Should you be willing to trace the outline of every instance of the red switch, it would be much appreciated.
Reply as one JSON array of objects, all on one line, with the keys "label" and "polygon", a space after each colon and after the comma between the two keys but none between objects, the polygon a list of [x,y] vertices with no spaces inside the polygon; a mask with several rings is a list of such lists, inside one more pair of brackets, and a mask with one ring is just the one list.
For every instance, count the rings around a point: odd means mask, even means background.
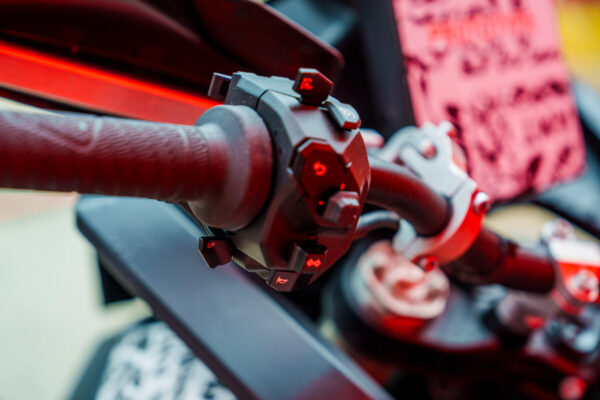
[{"label": "red switch", "polygon": [[289,292],[293,289],[297,279],[298,275],[294,272],[279,271],[275,271],[269,282],[269,286],[270,286],[279,291]]},{"label": "red switch", "polygon": [[357,111],[353,107],[348,104],[342,103],[334,99],[332,99],[326,102],[325,101],[325,106],[331,116],[340,128],[348,130],[358,129],[361,124],[361,120]]},{"label": "red switch", "polygon": [[308,196],[315,201],[321,200],[324,193],[330,190],[333,185],[337,185],[344,174],[344,166],[334,151],[329,144],[311,140],[308,140],[300,146],[297,150],[291,165],[295,175],[305,189]]},{"label": "red switch", "polygon": [[306,76],[304,77],[303,77],[300,83],[299,90],[302,90],[309,91],[314,89],[313,84],[313,78],[311,77]]},{"label": "red switch", "polygon": [[308,68],[299,68],[297,76],[293,88],[294,91],[301,95],[301,103],[317,106],[324,102],[329,96],[333,87],[333,82],[317,70]]},{"label": "red switch", "polygon": [[214,268],[227,264],[232,261],[232,254],[233,246],[228,238],[207,236],[205,237],[201,237],[199,241],[199,250],[203,258],[209,267]]},{"label": "red switch", "polygon": [[290,265],[295,271],[309,273],[316,273],[326,266],[326,255],[327,251],[324,247],[315,245],[310,247],[309,251],[295,243],[290,259]]},{"label": "red switch", "polygon": [[323,213],[323,218],[328,221],[340,226],[347,227],[354,226],[358,219],[362,210],[360,202],[359,194],[355,192],[345,191],[338,191],[330,197]]},{"label": "red switch", "polygon": [[326,165],[325,165],[319,161],[318,161],[313,164],[313,169],[315,173],[316,176],[322,176],[326,174],[327,170],[327,169]]},{"label": "red switch", "polygon": [[305,266],[308,268],[315,268],[315,269],[319,268],[322,264],[322,262],[320,258],[314,257],[309,257],[305,263]]}]

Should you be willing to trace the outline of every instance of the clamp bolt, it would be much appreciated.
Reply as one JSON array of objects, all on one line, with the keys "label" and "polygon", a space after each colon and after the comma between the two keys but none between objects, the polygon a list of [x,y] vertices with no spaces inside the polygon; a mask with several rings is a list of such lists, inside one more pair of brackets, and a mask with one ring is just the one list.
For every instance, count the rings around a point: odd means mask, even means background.
[{"label": "clamp bolt", "polygon": [[439,267],[439,261],[438,257],[431,255],[427,256],[424,256],[420,258],[416,264],[420,266],[423,270],[428,271],[435,269]]},{"label": "clamp bolt", "polygon": [[590,303],[596,301],[600,293],[600,282],[594,273],[588,270],[581,270],[572,276],[568,283],[567,287],[573,296],[579,300]]},{"label": "clamp bolt", "polygon": [[432,140],[426,138],[422,140],[421,140],[418,146],[418,150],[421,155],[422,156],[426,159],[430,159],[434,158],[437,154],[437,149],[435,145]]},{"label": "clamp bolt", "polygon": [[473,211],[478,215],[487,213],[492,205],[492,201],[490,197],[484,192],[478,192],[475,196],[473,202]]},{"label": "clamp bolt", "polygon": [[575,238],[574,228],[567,220],[559,218],[547,224],[544,227],[542,234],[543,237],[548,240],[553,239],[571,239]]}]

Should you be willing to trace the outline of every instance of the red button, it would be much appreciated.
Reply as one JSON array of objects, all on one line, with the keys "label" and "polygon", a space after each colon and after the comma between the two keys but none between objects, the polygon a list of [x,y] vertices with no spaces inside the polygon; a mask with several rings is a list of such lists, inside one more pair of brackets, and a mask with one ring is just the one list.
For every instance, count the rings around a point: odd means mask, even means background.
[{"label": "red button", "polygon": [[311,251],[305,249],[297,244],[295,244],[289,261],[290,265],[295,271],[309,273],[315,273],[326,267],[326,259],[327,249],[321,246],[314,245],[315,249]]},{"label": "red button", "polygon": [[317,106],[324,102],[329,96],[333,87],[333,82],[317,70],[308,68],[299,68],[297,76],[293,88],[294,91],[301,95],[301,102],[305,104],[313,105]]},{"label": "red button", "polygon": [[331,190],[332,186],[337,186],[344,173],[343,165],[335,152],[328,144],[311,140],[298,147],[292,165],[292,169],[304,188],[309,197],[320,200],[324,193]]},{"label": "red button", "polygon": [[275,271],[268,285],[279,291],[291,291],[295,284],[298,276],[295,272]]}]

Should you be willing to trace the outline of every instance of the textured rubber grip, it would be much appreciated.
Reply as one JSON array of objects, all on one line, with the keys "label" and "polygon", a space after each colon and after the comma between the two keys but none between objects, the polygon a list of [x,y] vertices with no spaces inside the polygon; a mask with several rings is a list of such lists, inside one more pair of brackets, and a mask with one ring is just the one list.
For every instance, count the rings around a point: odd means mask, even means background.
[{"label": "textured rubber grip", "polygon": [[172,125],[105,117],[9,112],[1,112],[0,117],[0,183],[1,187],[58,191],[75,191],[83,193],[144,197],[168,201],[192,201],[202,196],[209,171],[209,146],[202,127]]}]

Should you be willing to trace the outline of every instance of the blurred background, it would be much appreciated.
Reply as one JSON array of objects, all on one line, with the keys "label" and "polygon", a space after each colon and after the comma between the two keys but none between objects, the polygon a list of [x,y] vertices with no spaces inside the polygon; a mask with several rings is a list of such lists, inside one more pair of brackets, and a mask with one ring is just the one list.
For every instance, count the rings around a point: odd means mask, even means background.
[{"label": "blurred background", "polygon": [[563,43],[563,51],[571,73],[576,79],[580,79],[592,85],[600,91],[600,2],[592,0],[562,0],[557,2],[560,30]]}]

